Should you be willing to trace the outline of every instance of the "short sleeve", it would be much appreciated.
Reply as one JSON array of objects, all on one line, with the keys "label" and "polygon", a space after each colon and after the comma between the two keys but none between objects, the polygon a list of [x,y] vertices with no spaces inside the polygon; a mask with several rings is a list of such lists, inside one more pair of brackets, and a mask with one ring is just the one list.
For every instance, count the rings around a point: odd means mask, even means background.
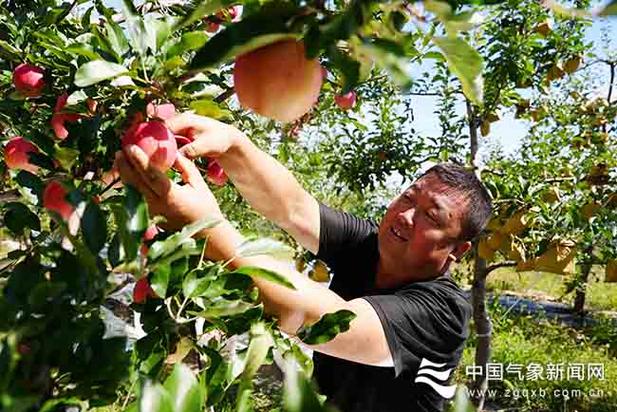
[{"label": "short sleeve", "polygon": [[319,245],[317,257],[330,264],[342,254],[347,252],[362,244],[369,236],[375,232],[376,226],[373,222],[359,218],[351,214],[334,209],[327,206],[320,202],[320,228]]},{"label": "short sleeve", "polygon": [[449,298],[425,288],[413,289],[414,288],[388,295],[376,295],[362,297],[373,306],[381,321],[393,359],[396,377],[403,373],[416,373],[423,358],[434,363],[445,363],[454,367],[457,363],[465,341],[468,335],[468,322],[470,315],[469,304],[454,297]]}]

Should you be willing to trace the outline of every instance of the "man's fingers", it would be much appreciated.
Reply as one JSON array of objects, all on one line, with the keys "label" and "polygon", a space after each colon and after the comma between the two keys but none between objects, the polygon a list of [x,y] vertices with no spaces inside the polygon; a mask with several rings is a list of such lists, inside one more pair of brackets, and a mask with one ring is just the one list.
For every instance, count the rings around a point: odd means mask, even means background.
[{"label": "man's fingers", "polygon": [[135,170],[122,152],[118,151],[115,158],[114,168],[117,169],[123,182],[133,186],[139,191],[148,199],[156,197],[154,193],[148,185],[143,180],[139,173]]},{"label": "man's fingers", "polygon": [[205,157],[209,156],[213,154],[213,150],[209,147],[211,143],[208,139],[198,139],[188,144],[179,149],[180,153],[189,158],[192,159],[200,157]]},{"label": "man's fingers", "polygon": [[[135,145],[127,145],[125,149],[126,156],[133,167],[139,174],[142,179],[150,188],[153,192],[159,196],[164,196],[169,191],[171,183],[165,174],[156,168],[143,150]],[[155,153],[152,160],[156,160],[157,153]]]},{"label": "man's fingers", "polygon": [[179,153],[176,159],[175,167],[182,175],[183,181],[188,184],[196,188],[202,189],[208,187],[195,164],[190,160],[180,153]]},{"label": "man's fingers", "polygon": [[197,129],[199,133],[201,130],[201,126],[203,118],[191,112],[184,112],[164,121],[167,127],[175,134],[180,134],[181,132],[191,128]]}]

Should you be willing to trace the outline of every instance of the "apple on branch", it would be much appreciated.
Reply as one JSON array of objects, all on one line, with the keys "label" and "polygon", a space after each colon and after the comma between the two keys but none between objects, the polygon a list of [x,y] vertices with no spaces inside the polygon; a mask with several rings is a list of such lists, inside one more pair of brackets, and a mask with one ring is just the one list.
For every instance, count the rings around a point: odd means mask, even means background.
[{"label": "apple on branch", "polygon": [[16,136],[9,140],[4,149],[4,156],[5,162],[8,168],[17,170],[18,169],[26,170],[32,173],[36,173],[39,167],[29,162],[29,153],[38,153],[39,151],[35,145],[21,136]]}]

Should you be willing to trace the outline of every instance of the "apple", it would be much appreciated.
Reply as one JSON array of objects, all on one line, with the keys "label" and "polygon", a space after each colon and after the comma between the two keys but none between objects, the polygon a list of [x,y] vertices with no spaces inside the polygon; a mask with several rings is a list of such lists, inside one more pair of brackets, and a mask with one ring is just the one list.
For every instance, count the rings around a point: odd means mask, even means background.
[{"label": "apple", "polygon": [[207,169],[207,180],[216,185],[221,186],[225,185],[228,179],[226,174],[221,166],[219,162],[214,159],[210,159]]},{"label": "apple", "polygon": [[45,208],[58,214],[66,221],[68,221],[74,209],[73,205],[66,199],[68,193],[65,187],[59,181],[53,180],[46,185],[43,194],[43,205]]},{"label": "apple", "polygon": [[57,138],[63,140],[67,138],[69,134],[65,126],[65,122],[74,122],[80,119],[82,116],[78,114],[74,113],[63,113],[62,111],[66,104],[68,99],[68,95],[69,94],[65,93],[59,96],[58,96],[54,110],[54,114],[51,120],[51,125]]},{"label": "apple", "polygon": [[30,97],[39,97],[45,85],[44,76],[44,70],[36,66],[24,63],[22,63],[15,68],[13,72],[13,83],[16,90],[23,95]]},{"label": "apple", "polygon": [[218,22],[208,22],[207,25],[206,31],[209,33],[215,33],[219,31],[220,25]]},{"label": "apple", "polygon": [[155,238],[159,231],[156,225],[152,225],[147,228],[147,229],[142,237],[143,242],[140,249],[142,254],[142,255],[146,255],[148,253],[149,247],[149,246],[145,243],[150,241]]},{"label": "apple", "polygon": [[230,21],[234,22],[237,21],[240,14],[239,6],[232,6],[217,12],[215,16],[221,21]]},{"label": "apple", "polygon": [[154,291],[151,287],[149,281],[147,277],[143,277],[136,281],[133,291],[133,301],[138,304],[145,303],[148,298],[156,298],[158,297]]},{"label": "apple", "polygon": [[167,171],[175,162],[177,155],[177,144],[173,134],[162,121],[153,120],[153,121],[138,123],[127,130],[122,139],[122,147],[132,144],[140,147],[148,156],[153,165],[163,172]]},{"label": "apple", "polygon": [[257,49],[237,57],[234,68],[234,87],[240,103],[243,107],[270,118],[285,122],[290,122],[299,118],[310,110],[314,105],[318,98],[323,78],[320,64],[317,59],[308,60],[305,56],[305,47],[301,41],[291,40],[284,40]]},{"label": "apple", "polygon": [[20,169],[35,173],[38,171],[38,166],[30,163],[28,153],[38,153],[38,148],[29,141],[20,136],[16,136],[9,140],[4,149],[4,156],[6,165],[10,169]]},{"label": "apple", "polygon": [[162,120],[166,120],[170,119],[176,115],[176,109],[174,104],[170,103],[166,103],[157,105],[152,103],[148,103],[146,110],[148,117],[153,118],[157,118]]},{"label": "apple", "polygon": [[348,92],[348,93],[340,95],[336,95],[334,98],[336,105],[340,108],[344,110],[348,110],[355,106],[356,100],[356,95],[354,91],[353,91]]}]

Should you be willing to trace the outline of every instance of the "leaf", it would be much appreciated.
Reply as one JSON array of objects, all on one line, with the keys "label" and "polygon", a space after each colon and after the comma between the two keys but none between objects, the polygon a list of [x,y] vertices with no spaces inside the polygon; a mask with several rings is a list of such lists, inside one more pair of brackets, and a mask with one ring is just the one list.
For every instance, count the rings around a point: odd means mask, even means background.
[{"label": "leaf", "polygon": [[207,1],[195,2],[193,3],[197,3],[197,5],[191,9],[189,11],[183,18],[179,20],[173,28],[173,31],[176,32],[186,27],[205,16],[210,15],[227,5],[234,3],[232,0],[205,0]]},{"label": "leaf", "polygon": [[203,311],[194,313],[194,315],[208,319],[224,317],[236,315],[243,313],[251,309],[256,308],[254,304],[235,299],[234,301],[221,298],[215,302],[207,306]]},{"label": "leaf", "polygon": [[69,95],[67,99],[66,106],[68,107],[76,105],[84,101],[88,98],[87,94],[82,90],[77,90]]},{"label": "leaf", "polygon": [[141,244],[143,235],[149,223],[147,205],[142,196],[136,189],[129,185],[125,185],[125,194],[120,205],[116,205],[113,209],[115,213],[117,221],[116,222],[124,253],[125,262],[131,262],[137,255],[138,248]]},{"label": "leaf", "polygon": [[176,233],[162,241],[158,241],[151,245],[148,254],[149,261],[152,262],[162,257],[172,253],[181,246],[181,244],[202,230],[216,226],[220,221],[220,219],[206,217],[198,221],[184,227],[180,232]]},{"label": "leaf", "polygon": [[16,202],[12,202],[5,205],[6,212],[4,216],[4,222],[7,228],[17,235],[23,235],[26,228],[38,231],[40,231],[40,221],[37,215],[32,212],[26,205]]},{"label": "leaf", "polygon": [[57,146],[54,155],[55,160],[57,160],[61,167],[66,170],[71,170],[74,164],[78,161],[80,153],[79,150],[73,148],[67,147],[61,147]]},{"label": "leaf", "polygon": [[166,298],[171,271],[171,267],[169,263],[158,263],[153,270],[153,274],[150,280],[150,284],[152,288],[157,295],[162,298]]},{"label": "leaf", "polygon": [[199,115],[213,118],[219,120],[228,120],[232,118],[232,114],[227,110],[221,108],[217,103],[210,99],[202,99],[191,102],[190,107],[193,110]]},{"label": "leaf", "polygon": [[143,387],[139,402],[139,410],[143,412],[175,412],[172,400],[169,394],[161,384],[150,381],[147,381]]},{"label": "leaf", "polygon": [[124,66],[103,60],[96,60],[85,64],[80,67],[75,74],[75,78],[74,82],[77,87],[86,87],[102,81],[114,78],[129,71]]},{"label": "leaf", "polygon": [[335,412],[333,408],[323,404],[311,382],[294,364],[291,360],[287,360],[284,370],[285,374],[283,403],[285,412]]},{"label": "leaf", "polygon": [[165,381],[164,386],[173,402],[173,407],[175,412],[198,412],[202,411],[202,406],[204,395],[202,388],[200,384],[189,367],[181,363],[177,363],[172,373]]},{"label": "leaf", "polygon": [[482,105],[482,100],[483,88],[482,69],[483,63],[482,58],[477,51],[466,42],[460,38],[444,37],[433,37],[433,42],[441,49],[448,64],[449,69],[459,78],[465,96],[476,105]]},{"label": "leaf", "polygon": [[270,10],[266,6],[263,11],[251,15],[237,23],[231,25],[210,39],[196,54],[189,65],[189,70],[201,70],[229,60],[237,56],[278,41],[288,39],[299,38],[301,34],[292,32],[290,27],[287,23],[289,19],[296,15],[296,8],[281,5],[279,9]]},{"label": "leaf", "polygon": [[296,289],[294,285],[285,277],[273,271],[257,267],[244,266],[230,273],[233,274],[239,274],[252,277],[256,277],[264,279],[287,287],[294,290]]},{"label": "leaf", "polygon": [[281,242],[272,239],[264,238],[260,238],[252,240],[248,240],[242,243],[236,250],[236,257],[248,257],[260,255],[267,255],[283,259],[286,258],[291,259],[293,256],[293,249]]},{"label": "leaf", "polygon": [[184,297],[191,298],[199,296],[206,291],[211,282],[211,278],[205,277],[198,277],[198,274],[204,271],[198,270],[193,270],[185,277],[182,286]]},{"label": "leaf", "polygon": [[348,310],[340,310],[336,312],[323,315],[319,321],[309,326],[304,326],[299,329],[297,335],[304,343],[311,345],[321,344],[332,340],[336,335],[349,329],[351,321],[356,317],[355,313]]},{"label": "leaf", "polygon": [[371,57],[375,64],[384,69],[401,88],[408,89],[412,84],[412,80],[409,74],[407,53],[403,50],[395,43],[377,39],[373,39],[372,43],[366,42],[358,45],[359,50],[363,53]]},{"label": "leaf", "polygon": [[237,401],[237,412],[246,411],[250,410],[250,392],[252,384],[252,378],[257,372],[259,368],[266,360],[268,353],[274,342],[271,333],[266,328],[263,322],[259,322],[252,325],[250,331],[250,340],[248,349],[246,354],[244,367],[241,378],[240,386],[238,390]]},{"label": "leaf", "polygon": [[105,243],[107,235],[107,226],[106,217],[97,204],[93,202],[89,202],[87,205],[81,220],[81,230],[86,244],[91,251],[96,255],[103,247]]},{"label": "leaf", "polygon": [[166,55],[167,59],[180,55],[189,51],[195,50],[200,48],[204,46],[208,38],[207,34],[203,31],[194,31],[192,32],[184,33],[179,40],[168,49]]}]

